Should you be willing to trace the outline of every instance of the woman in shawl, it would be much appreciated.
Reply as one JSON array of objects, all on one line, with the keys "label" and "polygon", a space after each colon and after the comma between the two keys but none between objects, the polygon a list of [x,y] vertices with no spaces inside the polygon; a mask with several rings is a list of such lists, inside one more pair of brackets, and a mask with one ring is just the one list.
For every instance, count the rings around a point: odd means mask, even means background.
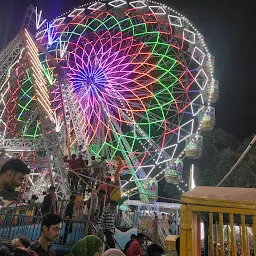
[{"label": "woman in shawl", "polygon": [[102,251],[103,243],[99,238],[94,235],[89,235],[79,241],[72,247],[70,255],[73,256],[100,256]]},{"label": "woman in shawl", "polygon": [[111,248],[113,249],[108,249],[108,250],[104,252],[103,256],[125,256],[125,255],[121,250],[115,249]]}]

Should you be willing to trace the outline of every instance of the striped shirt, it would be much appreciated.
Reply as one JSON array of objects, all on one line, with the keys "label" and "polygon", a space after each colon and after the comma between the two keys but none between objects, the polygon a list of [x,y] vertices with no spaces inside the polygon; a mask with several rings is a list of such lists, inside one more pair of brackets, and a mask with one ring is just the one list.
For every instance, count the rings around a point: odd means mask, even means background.
[{"label": "striped shirt", "polygon": [[100,217],[98,225],[99,225],[99,229],[103,230],[103,232],[109,231],[110,232],[113,234],[115,233],[115,210],[111,210],[110,207],[110,205],[107,205],[103,211],[101,216]]}]

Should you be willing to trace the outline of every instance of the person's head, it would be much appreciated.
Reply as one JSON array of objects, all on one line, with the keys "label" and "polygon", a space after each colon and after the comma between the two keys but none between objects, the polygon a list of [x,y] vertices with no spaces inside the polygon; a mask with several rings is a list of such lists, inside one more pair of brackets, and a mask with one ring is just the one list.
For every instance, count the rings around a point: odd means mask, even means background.
[{"label": "person's head", "polygon": [[11,243],[6,241],[1,241],[0,244],[0,255],[3,256],[9,256],[13,255],[18,256],[33,256],[34,254],[33,252],[26,248],[17,247]]},{"label": "person's head", "polygon": [[92,155],[91,160],[95,160],[96,159],[94,155],[93,157]]},{"label": "person's head", "polygon": [[100,160],[101,162],[105,162],[107,158],[104,156],[102,156]]},{"label": "person's head", "polygon": [[109,177],[106,178],[106,183],[110,184],[111,182],[111,178]]},{"label": "person's head", "polygon": [[52,186],[49,188],[49,193],[52,194],[54,194],[56,190],[56,188]]},{"label": "person's head", "polygon": [[104,197],[106,195],[106,191],[102,189],[103,190],[99,190],[98,195],[100,198]]},{"label": "person's head", "polygon": [[15,191],[15,188],[22,185],[22,181],[23,182],[26,175],[30,173],[30,169],[29,168],[22,160],[13,158],[13,159],[8,160],[1,168],[0,173],[0,179],[3,183],[4,188],[9,191]]},{"label": "person's head", "polygon": [[114,211],[116,208],[118,204],[116,201],[111,201],[109,202],[110,208],[110,210]]},{"label": "person's head", "polygon": [[29,240],[25,238],[21,237],[17,237],[19,238],[16,238],[11,241],[12,245],[16,246],[14,247],[23,248],[29,248],[30,244]]},{"label": "person's head", "polygon": [[74,160],[76,159],[76,154],[72,154],[71,159]]},{"label": "person's head", "polygon": [[45,190],[43,193],[43,195],[46,195],[47,194]]},{"label": "person's head", "polygon": [[142,233],[138,233],[137,235],[137,239],[140,244],[142,245],[145,241],[145,235]]},{"label": "person's head", "polygon": [[109,249],[103,253],[103,256],[125,256],[125,255],[121,250],[115,249]]},{"label": "person's head", "polygon": [[76,195],[71,195],[70,197],[70,201],[73,202],[75,202],[76,198]]},{"label": "person's head", "polygon": [[79,150],[82,150],[83,148],[82,144],[81,146],[80,144],[78,147]]},{"label": "person's head", "polygon": [[134,234],[131,235],[131,240],[133,241],[137,239],[137,236]]},{"label": "person's head", "polygon": [[160,256],[164,253],[164,249],[160,246],[157,244],[152,244],[148,246],[147,251],[147,255],[150,256]]},{"label": "person's head", "polygon": [[61,229],[62,219],[60,216],[53,213],[48,213],[43,216],[41,226],[41,236],[42,236],[49,242],[54,242],[61,232]]},{"label": "person's head", "polygon": [[89,256],[100,256],[102,251],[103,243],[99,238],[94,235],[89,235],[79,241],[71,248],[71,253],[70,251],[71,256],[80,256],[84,255]]},{"label": "person's head", "polygon": [[35,201],[39,198],[35,195],[32,195],[31,200],[33,201]]}]

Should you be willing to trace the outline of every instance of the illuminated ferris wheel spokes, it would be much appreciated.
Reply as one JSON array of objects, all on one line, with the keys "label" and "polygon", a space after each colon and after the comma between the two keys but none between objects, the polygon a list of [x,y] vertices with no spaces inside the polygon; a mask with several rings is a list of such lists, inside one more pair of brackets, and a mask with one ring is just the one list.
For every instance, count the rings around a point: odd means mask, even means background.
[{"label": "illuminated ferris wheel spokes", "polygon": [[[205,94],[210,97],[210,88],[207,94],[203,93],[213,82],[213,74],[211,70],[211,59],[200,34],[185,18],[170,8],[148,2],[139,8],[137,4],[125,3],[121,7],[113,1],[109,3],[95,3],[89,6],[85,5],[83,10],[76,9],[71,13],[53,21],[52,31],[56,39],[55,43],[47,42],[47,33],[38,40],[43,44],[47,44],[47,48],[61,65],[64,58],[68,66],[63,67],[66,71],[68,79],[68,87],[73,95],[77,111],[77,115],[81,123],[81,130],[88,145],[97,144],[94,151],[97,156],[106,155],[111,159],[116,155],[123,156],[133,175],[133,180],[139,184],[146,177],[152,177],[163,172],[158,170],[169,164],[171,159],[183,158],[184,150],[195,134],[199,134],[201,127],[208,125],[202,116],[207,115],[209,121],[214,113],[212,109],[205,110],[206,105],[210,103]],[[58,105],[59,96],[57,88],[53,94]],[[47,70],[47,63],[43,63]],[[95,6],[100,9],[95,10]],[[70,121],[72,127],[72,117]]]}]

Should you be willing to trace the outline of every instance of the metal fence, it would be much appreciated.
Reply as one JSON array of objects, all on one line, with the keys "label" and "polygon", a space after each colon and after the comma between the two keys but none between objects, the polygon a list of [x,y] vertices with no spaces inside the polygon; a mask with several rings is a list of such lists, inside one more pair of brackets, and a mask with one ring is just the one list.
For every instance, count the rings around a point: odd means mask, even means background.
[{"label": "metal fence", "polygon": [[[30,240],[30,241],[34,241],[39,238],[41,231],[41,216],[31,216],[15,214],[0,214],[0,240],[11,240],[18,237],[24,237]],[[86,222],[81,220],[77,221],[78,220],[68,220],[64,219],[62,223],[62,229],[61,234],[55,242],[54,245],[57,248],[65,247],[68,249],[76,242],[83,238],[85,236],[85,232]]]},{"label": "metal fence", "polygon": [[[0,214],[23,215],[30,216],[42,216],[41,209],[41,204],[35,203],[32,204],[16,205],[5,207],[0,210]],[[78,220],[82,220],[83,217],[84,203],[83,201],[79,201],[75,203],[75,204],[73,216],[73,219]],[[64,215],[66,210],[67,204],[68,206],[69,201],[59,201],[57,202],[56,203],[56,207],[52,208],[52,212],[55,212],[64,218],[65,217]]]},{"label": "metal fence", "polygon": [[[32,216],[13,214],[0,214],[0,240],[10,241],[15,238],[20,237],[26,238],[31,241],[36,241],[40,237],[41,229],[41,216]],[[71,247],[74,244],[85,236],[86,232],[86,224],[90,226],[90,232],[98,234],[97,228],[93,223],[89,224],[88,222],[81,220],[80,221],[74,220],[64,219],[62,223],[62,227],[61,234],[53,244],[57,252],[60,252],[65,254],[69,253]],[[116,242],[116,248],[123,249],[120,245],[120,237],[117,235],[115,242]],[[130,236],[125,237],[121,234],[121,242],[123,239],[125,243],[129,240]],[[119,234],[123,233],[120,230],[118,233]],[[103,241],[105,245],[107,249],[107,244]]]}]

